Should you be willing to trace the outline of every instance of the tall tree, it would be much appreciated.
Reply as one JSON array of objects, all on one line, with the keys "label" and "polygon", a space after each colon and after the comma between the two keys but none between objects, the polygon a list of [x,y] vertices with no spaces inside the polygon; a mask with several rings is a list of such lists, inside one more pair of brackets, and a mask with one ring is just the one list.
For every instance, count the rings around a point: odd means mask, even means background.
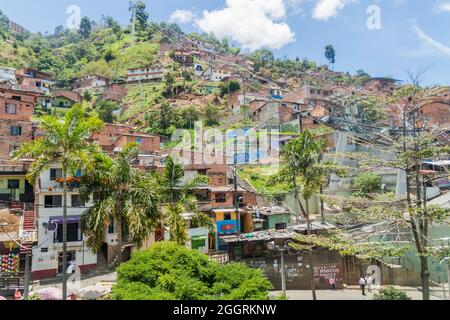
[{"label": "tall tree", "polygon": [[327,45],[325,48],[325,56],[327,60],[328,60],[330,65],[334,65],[335,63],[336,54],[335,51],[334,47],[331,45]]},{"label": "tall tree", "polygon": [[[63,211],[63,266],[67,266],[67,195],[68,189],[67,178],[79,169],[84,170],[92,169],[92,160],[94,156],[100,152],[97,145],[88,142],[92,133],[100,130],[103,124],[101,120],[93,116],[86,113],[86,108],[79,104],[77,104],[67,111],[63,119],[47,115],[39,119],[39,128],[46,133],[45,137],[34,140],[23,144],[15,154],[14,158],[18,160],[24,157],[34,159],[28,174],[29,181],[33,184],[42,172],[47,169],[54,163],[62,165]],[[65,271],[63,274],[63,299],[67,299],[67,275]]]},{"label": "tall tree", "polygon": [[[301,134],[300,138],[291,141],[283,148],[282,153],[284,165],[278,174],[271,177],[269,184],[274,185],[277,183],[284,182],[288,183],[293,189],[295,198],[301,213],[307,224],[307,233],[309,236],[312,232],[310,217],[309,207],[308,203],[312,196],[320,192],[320,188],[328,177],[332,174],[344,175],[346,171],[345,168],[339,166],[330,161],[320,162],[326,147],[325,141],[315,140],[311,132],[307,130]],[[311,286],[313,294],[313,299],[316,300],[315,283],[313,272],[313,258],[312,251],[310,256],[311,282]],[[297,223],[300,223],[300,214],[297,214]],[[302,196],[305,200],[305,206],[301,200]]]},{"label": "tall tree", "polygon": [[[135,4],[131,3],[130,7],[130,11],[133,12],[134,10],[133,14],[136,22],[136,29],[142,31],[146,29],[148,21],[149,15],[149,14],[146,10],[146,6],[144,2],[140,0],[139,0],[134,3]],[[134,21],[133,16],[131,22],[133,23]]]},{"label": "tall tree", "polygon": [[80,28],[79,31],[82,37],[85,39],[89,38],[92,28],[91,22],[88,17],[83,17],[81,20],[80,24]]},{"label": "tall tree", "polygon": [[117,264],[122,263],[122,251],[123,235],[128,234],[135,243],[139,245],[155,230],[160,218],[159,201],[159,187],[154,178],[146,173],[132,167],[132,163],[138,158],[138,144],[129,144],[114,159],[102,154],[95,158],[95,166],[82,177],[80,190],[84,199],[88,199],[92,194],[98,197],[93,206],[86,211],[82,218],[83,227],[87,245],[95,251],[99,250],[103,242],[105,226],[113,223],[117,239]]},{"label": "tall tree", "polygon": [[[171,234],[171,240],[180,243],[186,243],[186,226],[183,218],[181,215],[184,211],[195,212],[197,209],[197,201],[193,193],[194,190],[200,186],[207,184],[209,180],[206,176],[198,175],[186,180],[184,169],[182,164],[176,161],[173,157],[169,157],[162,175],[155,175],[162,187],[162,196],[166,204],[166,208],[167,219],[165,219]],[[200,220],[198,225],[203,225]],[[205,227],[209,227],[209,225],[204,225]]]},{"label": "tall tree", "polygon": [[433,249],[430,237],[430,227],[434,224],[446,223],[450,215],[448,211],[440,207],[429,206],[426,185],[443,176],[434,173],[429,176],[429,172],[421,170],[424,162],[445,157],[450,153],[450,147],[443,143],[439,142],[438,138],[443,137],[448,139],[448,135],[439,128],[430,127],[428,122],[419,116],[422,105],[431,98],[439,94],[439,90],[433,89],[423,89],[413,85],[407,85],[396,91],[393,96],[388,99],[390,111],[394,125],[399,129],[397,134],[394,138],[386,137],[391,140],[390,145],[379,148],[389,154],[389,159],[374,158],[367,155],[355,154],[344,155],[349,159],[357,160],[361,169],[368,171],[377,168],[391,168],[405,172],[405,181],[406,193],[404,197],[395,201],[402,204],[402,209],[393,211],[385,207],[384,212],[390,213],[390,219],[402,220],[411,231],[420,262],[423,299],[430,300],[429,280],[430,276],[428,261]]}]

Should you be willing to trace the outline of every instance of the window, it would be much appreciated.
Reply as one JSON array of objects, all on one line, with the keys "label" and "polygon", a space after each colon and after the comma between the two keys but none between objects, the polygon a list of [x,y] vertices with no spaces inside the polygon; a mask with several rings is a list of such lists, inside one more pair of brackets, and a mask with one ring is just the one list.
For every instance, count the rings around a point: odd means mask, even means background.
[{"label": "window", "polygon": [[85,206],[85,202],[81,199],[80,195],[71,195],[71,206],[74,207],[81,207]]},{"label": "window", "polygon": [[14,179],[12,180],[8,180],[8,189],[19,189],[20,187],[20,180]]},{"label": "window", "polygon": [[12,96],[12,100],[19,101],[21,101],[21,96]]},{"label": "window", "polygon": [[10,135],[13,136],[21,136],[22,134],[22,127],[18,126],[11,126],[10,129]]},{"label": "window", "polygon": [[62,178],[62,169],[58,169],[55,168],[51,169],[50,170],[50,181],[54,181],[59,178]]},{"label": "window", "polygon": [[215,196],[215,202],[218,203],[225,203],[226,201],[226,194],[224,193],[217,193]]},{"label": "window", "polygon": [[[82,238],[81,233],[79,229],[79,223],[68,223],[67,226],[67,241],[70,242],[75,242],[82,241]],[[63,226],[62,224],[58,224],[57,232],[55,234],[54,243],[62,243],[63,241]]]},{"label": "window", "polygon": [[224,220],[231,220],[231,213],[224,213]]},{"label": "window", "polygon": [[287,224],[285,223],[279,223],[275,224],[275,229],[278,230],[283,230],[287,228]]},{"label": "window", "polygon": [[114,221],[112,220],[108,226],[108,234],[114,234],[114,228],[115,230],[114,225]]},{"label": "window", "polygon": [[60,195],[48,195],[50,196],[45,196],[44,203],[45,208],[58,208],[62,207],[62,196]]},{"label": "window", "polygon": [[8,114],[17,114],[17,106],[12,104],[6,104],[5,107],[5,113]]}]

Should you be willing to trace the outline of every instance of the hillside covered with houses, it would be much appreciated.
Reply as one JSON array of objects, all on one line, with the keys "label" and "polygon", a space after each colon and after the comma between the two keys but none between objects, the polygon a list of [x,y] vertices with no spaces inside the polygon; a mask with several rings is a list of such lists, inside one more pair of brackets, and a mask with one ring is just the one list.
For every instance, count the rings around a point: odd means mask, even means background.
[{"label": "hillside covered with houses", "polygon": [[[121,26],[111,16],[96,22],[85,18],[79,31],[57,26],[53,34],[33,34],[0,12],[0,223],[14,220],[16,227],[0,234],[0,255],[17,254],[20,267],[0,270],[0,290],[8,284],[1,276],[15,274],[22,289],[26,262],[30,264],[32,281],[55,278],[65,272],[68,261],[75,261],[83,273],[111,270],[128,259],[136,248],[151,247],[157,242],[174,239],[175,226],[183,225],[186,230],[181,242],[208,255],[216,262],[240,261],[263,271],[276,287],[281,277],[267,254],[267,242],[274,241],[280,244],[292,239],[319,247],[314,258],[302,251],[287,258],[291,268],[288,277],[291,288],[309,289],[311,284],[304,261],[335,270],[340,283],[358,285],[359,271],[375,260],[385,273],[384,281],[390,284],[414,286],[423,284],[419,269],[425,265],[417,255],[436,248],[435,242],[450,234],[445,218],[432,225],[411,226],[409,219],[400,221],[398,213],[437,204],[448,212],[450,181],[450,87],[422,87],[418,78],[411,74],[402,80],[378,74],[368,75],[362,68],[355,74],[334,70],[335,49],[328,64],[317,63],[304,58],[277,58],[267,48],[245,53],[228,42],[207,34],[186,33],[175,24],[138,20],[135,25]],[[67,174],[59,161],[45,163],[33,181],[35,159],[15,156],[23,144],[52,136],[53,132],[41,124],[47,116],[62,120],[82,105],[86,114],[102,121],[101,128],[82,138],[112,159],[120,159],[132,143],[138,149],[129,162],[136,181],[149,175],[163,187],[161,207],[170,202],[169,209],[160,209],[160,216],[139,244],[129,230],[129,223],[107,220],[94,249],[84,232],[82,216],[102,200],[100,190],[87,200],[83,194],[84,173],[81,169]],[[360,247],[347,256],[347,248],[310,242],[302,236],[328,234],[331,230],[342,230],[356,243],[389,241],[389,251],[370,255]],[[198,140],[195,129],[200,125],[225,135],[226,144],[204,151],[212,143],[207,138]],[[436,284],[440,275],[437,258],[429,258],[428,280]],[[187,136],[175,136],[181,128],[194,143],[187,149],[177,149]],[[195,206],[175,206],[175,199],[193,196]],[[327,288],[329,277],[319,274],[316,280],[317,289]],[[67,222],[67,257],[63,257],[63,220]],[[174,154],[181,157],[176,179],[172,170]],[[320,178],[306,184],[308,166]],[[252,148],[262,146],[262,135],[269,141],[267,149],[253,153]],[[406,242],[411,244],[401,257],[396,250]],[[419,233],[431,239],[427,244],[415,238]],[[233,156],[220,153],[232,143]],[[313,151],[294,142],[312,143]],[[309,165],[296,169],[295,165],[308,160]],[[234,149],[241,137],[245,147]],[[280,171],[278,176],[271,166],[276,162]],[[309,154],[312,158],[305,160],[300,156]]]}]

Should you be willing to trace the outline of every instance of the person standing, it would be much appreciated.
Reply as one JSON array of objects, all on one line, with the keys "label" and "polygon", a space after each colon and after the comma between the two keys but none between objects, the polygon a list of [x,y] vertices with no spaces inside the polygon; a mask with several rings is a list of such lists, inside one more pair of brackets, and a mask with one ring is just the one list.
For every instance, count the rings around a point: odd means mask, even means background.
[{"label": "person standing", "polygon": [[336,279],[335,277],[331,277],[329,280],[329,282],[331,290],[335,291],[336,289]]},{"label": "person standing", "polygon": [[365,290],[366,284],[366,278],[365,280],[364,276],[361,276],[359,282],[360,287],[362,291],[362,295],[365,296],[366,296]]},{"label": "person standing", "polygon": [[367,288],[367,292],[371,293],[372,291],[373,278],[372,275],[368,275],[366,279]]}]

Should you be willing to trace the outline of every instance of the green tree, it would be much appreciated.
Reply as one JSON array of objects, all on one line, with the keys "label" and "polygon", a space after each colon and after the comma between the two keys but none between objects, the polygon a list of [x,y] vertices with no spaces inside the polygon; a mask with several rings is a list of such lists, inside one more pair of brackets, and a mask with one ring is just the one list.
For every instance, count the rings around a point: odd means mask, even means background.
[{"label": "green tree", "polygon": [[113,222],[115,231],[117,235],[117,265],[122,263],[122,246],[124,234],[130,235],[133,242],[139,245],[155,230],[160,220],[160,214],[159,205],[160,201],[158,184],[152,176],[132,167],[132,163],[138,158],[138,144],[129,144],[113,160],[106,155],[100,155],[95,158],[95,165],[93,169],[86,172],[82,179],[80,189],[82,196],[86,199],[94,194],[99,198],[91,208],[87,209],[82,218],[83,229],[86,236],[86,244],[96,252],[100,249],[103,242],[105,227]]},{"label": "green tree", "polygon": [[83,17],[81,20],[80,24],[80,28],[79,31],[82,37],[85,39],[89,38],[89,37],[91,33],[92,27],[90,19],[87,17]]},{"label": "green tree", "polygon": [[435,130],[425,126],[426,122],[418,116],[418,112],[423,103],[433,97],[440,94],[440,90],[432,89],[423,89],[416,86],[404,86],[395,92],[388,100],[392,115],[397,117],[397,124],[400,129],[400,135],[393,137],[385,137],[390,143],[380,148],[391,156],[387,160],[380,157],[375,158],[362,154],[345,154],[346,158],[358,161],[360,168],[367,171],[382,167],[403,171],[406,175],[405,183],[406,189],[406,195],[383,208],[385,217],[382,221],[389,219],[398,224],[401,223],[411,230],[421,267],[422,291],[424,300],[430,300],[429,280],[430,276],[428,261],[433,252],[433,247],[430,241],[430,226],[448,223],[450,212],[442,207],[428,206],[425,186],[440,178],[440,174],[429,176],[421,170],[423,163],[432,159],[441,159],[450,153],[450,148],[436,139],[440,134],[439,130]]},{"label": "green tree", "polygon": [[115,122],[117,118],[114,114],[114,112],[120,109],[120,107],[116,102],[104,100],[99,101],[101,102],[96,103],[94,110],[98,113],[99,118],[103,121],[107,123],[113,123]]},{"label": "green tree", "polygon": [[214,126],[219,124],[219,121],[218,121],[220,113],[220,110],[216,105],[209,103],[204,107],[203,112],[203,116],[205,121],[205,125],[208,126]]},{"label": "green tree", "polygon": [[[62,168],[63,210],[63,265],[67,266],[67,195],[68,189],[67,178],[78,170],[87,170],[92,169],[92,158],[100,152],[99,147],[89,142],[91,134],[101,129],[103,124],[101,120],[93,116],[86,113],[86,108],[81,105],[77,104],[67,111],[63,119],[47,115],[39,119],[39,128],[46,132],[46,136],[23,144],[13,157],[17,160],[25,158],[34,160],[28,174],[28,178],[33,185],[39,176],[44,170],[49,169],[52,164],[60,164]],[[67,298],[67,274],[63,271],[63,298]]]},{"label": "green tree", "polygon": [[[140,0],[137,0],[135,4],[130,7],[130,11],[133,12],[134,10],[134,13],[136,21],[136,29],[142,31],[146,29],[149,16],[149,14],[146,10],[146,6],[144,2]],[[133,17],[131,21],[132,23],[133,21]]]},{"label": "green tree", "polygon": [[180,114],[181,124],[182,128],[188,129],[192,129],[194,125],[195,122],[199,120],[200,114],[199,110],[194,106],[190,106],[186,108],[181,110]]},{"label": "green tree", "polygon": [[224,266],[209,260],[208,256],[195,250],[191,250],[172,242],[162,242],[155,245],[150,249],[135,252],[130,261],[121,265],[118,270],[117,283],[113,288],[112,298],[116,300],[234,300],[267,300],[272,285],[264,276],[261,270],[251,268],[243,264],[229,263]]},{"label": "green tree", "polygon": [[[301,213],[307,224],[307,232],[309,236],[312,231],[308,203],[310,198],[315,194],[319,193],[325,179],[333,174],[344,175],[346,172],[345,168],[339,166],[329,161],[320,163],[320,160],[326,148],[326,141],[319,140],[315,140],[310,131],[305,130],[298,139],[290,141],[282,150],[282,156],[285,163],[279,173],[270,178],[269,184],[274,185],[278,183],[288,183],[293,190],[296,201]],[[311,286],[314,300],[316,299],[315,284],[312,272],[311,274]],[[300,214],[297,213],[296,221],[300,224]],[[301,197],[305,199],[305,206],[302,204]]]},{"label": "green tree", "polygon": [[325,48],[325,56],[327,60],[328,60],[330,65],[334,65],[335,63],[336,54],[335,51],[334,47],[331,45],[327,45]]},{"label": "green tree", "polygon": [[170,236],[170,241],[175,242],[180,245],[185,245],[188,240],[188,236],[186,228],[186,222],[182,215],[184,211],[184,206],[180,203],[175,203],[173,204],[169,204],[166,209],[167,211],[167,225],[169,226]]},{"label": "green tree", "polygon": [[226,95],[240,90],[241,88],[240,82],[236,80],[232,80],[227,83],[222,83],[220,87],[221,89],[221,95],[222,97]]},{"label": "green tree", "polygon": [[200,186],[206,185],[209,180],[206,176],[201,175],[197,175],[189,179],[185,179],[185,172],[182,164],[176,161],[173,157],[169,157],[166,162],[166,165],[162,174],[162,175],[157,174],[155,176],[161,186],[161,193],[163,200],[167,205],[166,207],[167,217],[166,221],[171,235],[171,240],[181,244],[187,242],[186,223],[181,214],[186,211],[193,212],[197,211],[197,202],[196,198],[193,194],[193,191]]}]

